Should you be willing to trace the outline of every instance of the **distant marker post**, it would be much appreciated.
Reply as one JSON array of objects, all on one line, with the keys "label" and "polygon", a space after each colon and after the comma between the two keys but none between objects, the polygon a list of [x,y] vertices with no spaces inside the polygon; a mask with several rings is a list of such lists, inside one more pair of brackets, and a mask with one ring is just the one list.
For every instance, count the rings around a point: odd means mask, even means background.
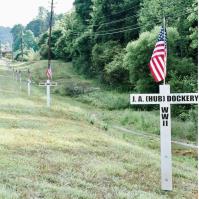
[{"label": "distant marker post", "polygon": [[21,86],[22,82],[21,71],[19,71],[19,77],[20,89],[21,91],[22,86],[22,84]]},{"label": "distant marker post", "polygon": [[31,96],[31,81],[32,80],[28,79],[28,96]]},{"label": "distant marker post", "polygon": [[50,107],[51,103],[50,94],[50,80],[47,80],[46,84],[47,92],[47,107]]},{"label": "distant marker post", "polygon": [[53,82],[48,79],[46,82],[42,83],[43,82],[39,83],[39,86],[44,87],[42,86],[46,86],[46,95],[47,107],[50,108],[51,104],[51,90],[50,90],[52,86],[57,86],[57,82]]}]

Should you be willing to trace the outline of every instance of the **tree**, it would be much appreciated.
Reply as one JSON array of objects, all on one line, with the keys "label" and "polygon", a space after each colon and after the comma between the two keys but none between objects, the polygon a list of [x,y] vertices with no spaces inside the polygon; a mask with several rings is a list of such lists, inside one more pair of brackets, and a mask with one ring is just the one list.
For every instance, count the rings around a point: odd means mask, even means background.
[{"label": "tree", "polygon": [[141,9],[139,15],[139,23],[141,27],[141,32],[152,30],[154,26],[163,24],[163,17],[167,18],[166,19],[166,23],[170,25],[168,26],[176,27],[178,31],[180,36],[177,42],[178,46],[177,52],[179,57],[184,57],[188,56],[189,39],[188,38],[190,25],[188,21],[187,16],[188,16],[190,11],[194,12],[192,5],[195,0],[182,0],[178,1],[168,0],[166,2],[166,4],[164,0],[143,0],[143,2],[141,5]]},{"label": "tree", "polygon": [[36,41],[36,37],[35,39],[33,32],[30,30],[26,30],[28,31],[24,31],[23,37],[24,45],[27,49],[32,49],[36,51],[37,49],[38,51],[38,46]]},{"label": "tree", "polygon": [[113,60],[114,56],[119,54],[121,51],[121,46],[118,42],[114,41],[108,41],[108,42],[97,44],[96,43],[92,50],[92,64],[93,62],[92,70],[97,74],[102,77],[103,77],[104,73],[105,66]]},{"label": "tree", "polygon": [[65,14],[59,22],[57,23],[56,24],[55,28],[61,30],[62,34],[58,39],[57,37],[57,41],[56,41],[54,50],[57,58],[60,58],[66,60],[71,61],[72,59],[74,48],[73,48],[75,41],[75,40],[78,36],[77,37],[77,32],[79,32],[79,22],[76,18],[76,16],[74,12],[66,14]]},{"label": "tree", "polygon": [[[52,29],[51,42],[51,55],[52,59],[57,58],[56,53],[56,43],[61,36],[62,38],[62,30],[60,29],[54,29],[53,31]],[[40,53],[43,58],[47,58],[48,56],[48,44],[49,34],[47,31],[46,33],[42,35],[38,43],[38,44],[40,48]]]},{"label": "tree", "polygon": [[129,71],[127,67],[125,67],[123,59],[124,59],[125,54],[125,50],[123,49],[122,49],[116,53],[115,54],[112,61],[105,65],[104,73],[104,77],[105,83],[114,88],[120,88],[123,90],[131,90],[132,88],[132,84],[130,83],[129,76]]},{"label": "tree", "polygon": [[74,3],[77,17],[83,25],[88,25],[88,21],[91,19],[91,15],[90,15],[92,8],[92,0],[83,1],[81,0],[75,0]]},{"label": "tree", "polygon": [[23,26],[21,24],[17,24],[19,25],[16,25],[12,28],[11,32],[13,36],[13,49],[16,53],[18,57],[20,55],[22,50],[21,48],[23,48],[23,53],[27,53],[25,51],[29,50],[30,49],[37,50],[38,48],[37,42],[35,37],[34,36],[33,32],[29,30],[25,30]]},{"label": "tree", "polygon": [[92,48],[93,45],[92,40],[91,33],[89,32],[85,32],[82,34],[74,40],[73,51],[73,62],[74,66],[78,72],[86,74],[87,76],[91,76],[92,74],[91,66],[92,66],[91,56]]},{"label": "tree", "polygon": [[39,19],[43,21],[46,19],[48,12],[48,10],[44,7],[40,6],[38,9],[38,14],[36,18],[37,19]]},{"label": "tree", "polygon": [[[188,37],[189,41],[189,54],[193,59],[196,65],[198,61],[198,26],[197,28],[198,22],[198,15],[197,17],[198,9],[198,4],[196,0],[192,5],[192,8],[190,9],[191,13],[189,14],[187,20],[188,18],[189,28],[189,33]],[[194,10],[194,12],[191,11]]]},{"label": "tree", "polygon": [[[116,40],[121,42],[119,43],[126,45],[126,43],[133,39],[137,38],[139,34],[139,28],[136,28],[133,30],[133,27],[137,27],[138,23],[137,21],[138,19],[138,14],[140,7],[140,0],[136,0],[132,1],[128,0],[116,0],[118,1],[112,0],[94,0],[93,3],[92,22],[95,39],[96,42],[105,42],[109,40]],[[115,34],[111,34],[109,33],[114,33],[112,32],[118,32]]]},{"label": "tree", "polygon": [[43,33],[44,29],[43,25],[44,23],[41,19],[38,19],[34,20],[28,23],[26,27],[26,30],[31,30],[34,34],[35,37],[37,37]]},{"label": "tree", "polygon": [[22,34],[24,30],[24,27],[20,24],[18,24],[14,26],[11,30],[11,31],[13,38],[13,50],[16,51],[20,49],[21,48],[21,44],[22,40],[21,41],[22,37]]}]

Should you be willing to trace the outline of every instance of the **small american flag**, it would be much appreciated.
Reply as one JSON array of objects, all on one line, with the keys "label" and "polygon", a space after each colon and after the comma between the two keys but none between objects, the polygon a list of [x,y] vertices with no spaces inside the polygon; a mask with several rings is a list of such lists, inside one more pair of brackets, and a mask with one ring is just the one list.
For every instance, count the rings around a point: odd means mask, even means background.
[{"label": "small american flag", "polygon": [[163,27],[161,27],[161,30],[159,34],[158,40],[157,42],[151,58],[149,65],[150,70],[155,81],[158,82],[159,82],[165,79],[166,75],[166,71],[167,53],[167,34]]},{"label": "small american flag", "polygon": [[48,79],[52,79],[52,72],[51,65],[48,65],[47,72],[46,70],[46,74],[48,78]]}]

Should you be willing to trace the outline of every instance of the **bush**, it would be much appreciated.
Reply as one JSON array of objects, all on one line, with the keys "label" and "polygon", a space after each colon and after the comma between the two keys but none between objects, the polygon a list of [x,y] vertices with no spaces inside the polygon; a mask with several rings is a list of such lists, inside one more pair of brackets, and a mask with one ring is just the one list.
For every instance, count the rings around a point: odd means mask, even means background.
[{"label": "bush", "polygon": [[130,84],[129,75],[129,70],[124,66],[123,62],[124,54],[124,50],[117,54],[115,55],[112,62],[111,62],[106,65],[105,66],[105,73],[104,78],[106,83],[112,87],[119,87],[123,89],[121,90],[128,90],[133,86]]},{"label": "bush", "polygon": [[68,61],[71,61],[72,59],[72,43],[73,45],[72,39],[72,35],[67,32],[66,33],[62,33],[64,34],[59,38],[58,39],[55,45],[54,51],[56,56],[56,58],[61,59]]},{"label": "bush", "polygon": [[114,58],[114,56],[119,55],[122,49],[120,44],[118,42],[114,41],[109,41],[105,43],[95,44],[95,45],[92,50],[92,69],[94,72],[96,74],[104,80],[105,66],[111,62]]},{"label": "bush", "polygon": [[80,101],[84,103],[86,103],[94,106],[100,108],[111,110],[123,109],[128,108],[130,107],[129,100],[129,96],[128,94],[124,94],[112,91],[113,92],[108,91],[104,91],[102,92],[93,92],[85,95],[81,95],[78,99]]},{"label": "bush", "polygon": [[36,53],[32,48],[31,51],[30,49],[25,57],[26,60],[29,61],[39,61],[41,57],[39,52],[37,51]]},{"label": "bush", "polygon": [[91,36],[90,32],[86,32],[81,35],[74,41],[73,54],[73,64],[75,68],[77,71],[86,75],[89,76],[92,74],[91,67],[91,55],[92,43]]}]

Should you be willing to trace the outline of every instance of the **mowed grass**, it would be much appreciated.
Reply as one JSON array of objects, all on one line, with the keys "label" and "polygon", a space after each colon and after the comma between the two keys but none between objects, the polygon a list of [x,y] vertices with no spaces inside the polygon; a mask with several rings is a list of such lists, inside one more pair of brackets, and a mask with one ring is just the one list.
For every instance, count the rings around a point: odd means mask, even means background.
[{"label": "mowed grass", "polygon": [[[111,129],[105,130],[99,125],[92,125],[88,119],[91,112],[87,107],[80,103],[65,97],[53,96],[53,101],[51,109],[47,109],[43,90],[35,86],[33,90],[33,97],[27,97],[27,92],[25,87],[20,91],[18,84],[10,79],[0,76],[0,116],[1,120],[0,125],[0,198],[5,199],[14,198],[25,199],[29,198],[62,199],[86,198],[97,199],[133,198],[143,199],[174,198],[178,199],[185,198],[197,198],[197,161],[193,151],[176,148],[173,155],[173,166],[174,188],[173,192],[165,192],[160,190],[160,158],[159,143],[152,139],[147,140],[142,138]],[[7,72],[0,70],[0,75],[12,75]]]}]

